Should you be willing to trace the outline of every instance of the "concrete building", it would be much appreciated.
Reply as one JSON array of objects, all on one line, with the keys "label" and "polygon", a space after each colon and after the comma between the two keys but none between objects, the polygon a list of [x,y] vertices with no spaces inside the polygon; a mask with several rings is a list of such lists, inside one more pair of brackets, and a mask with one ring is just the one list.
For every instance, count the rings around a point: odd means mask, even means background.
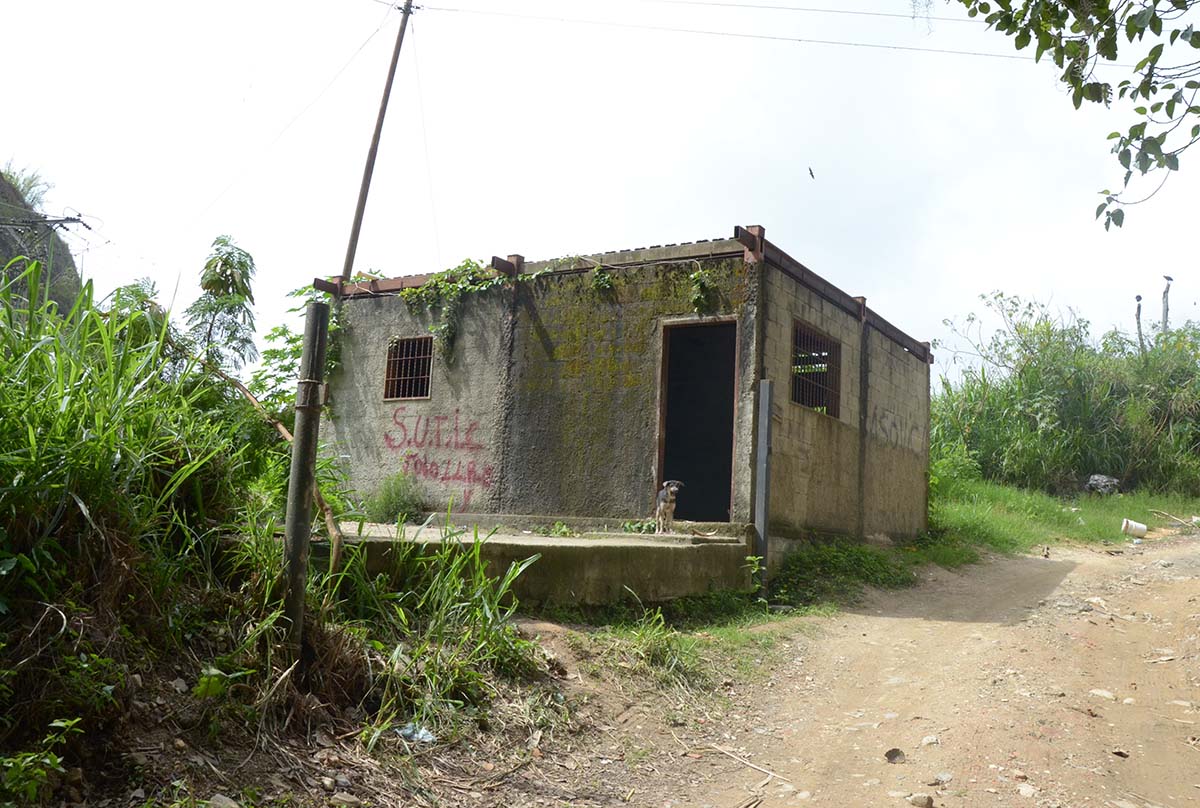
[{"label": "concrete building", "polygon": [[676,516],[687,521],[746,523],[753,521],[759,379],[773,379],[770,496],[772,541],[820,533],[912,535],[926,528],[930,349],[768,242],[761,227],[738,228],[732,238],[525,264],[521,256],[493,260],[493,273],[483,269],[462,297],[445,287],[438,301],[436,276],[414,276],[346,285],[339,340],[340,364],[329,380],[331,417],[323,426],[324,440],[345,459],[352,486],[364,496],[397,471],[416,476],[432,506],[487,514],[538,514],[620,520],[650,518],[656,490],[664,478],[684,481]]}]

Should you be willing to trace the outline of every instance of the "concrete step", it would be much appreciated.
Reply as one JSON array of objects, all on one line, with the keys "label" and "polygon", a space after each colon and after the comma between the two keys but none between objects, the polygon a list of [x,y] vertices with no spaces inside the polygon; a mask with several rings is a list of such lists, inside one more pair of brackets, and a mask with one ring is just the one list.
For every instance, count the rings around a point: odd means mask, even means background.
[{"label": "concrete step", "polygon": [[656,542],[693,545],[712,544],[746,545],[746,539],[727,535],[698,535],[694,533],[640,534],[604,532],[588,532],[581,534],[581,538],[600,540],[626,540],[633,538]]},{"label": "concrete step", "polygon": [[[459,529],[473,530],[476,525],[481,531],[494,529],[501,533],[516,535],[528,530],[535,535],[550,535],[555,524],[559,523],[582,535],[586,534],[632,536],[649,536],[654,534],[628,533],[621,528],[627,522],[646,522],[651,520],[546,515],[469,513],[451,513],[451,521]],[[751,541],[754,534],[753,525],[727,522],[698,522],[676,519],[672,536],[690,536],[698,534],[712,534],[716,537],[734,538],[743,541]],[[420,519],[410,520],[410,524],[418,525],[431,518],[430,525],[439,527],[445,524],[446,513],[423,513]]]}]

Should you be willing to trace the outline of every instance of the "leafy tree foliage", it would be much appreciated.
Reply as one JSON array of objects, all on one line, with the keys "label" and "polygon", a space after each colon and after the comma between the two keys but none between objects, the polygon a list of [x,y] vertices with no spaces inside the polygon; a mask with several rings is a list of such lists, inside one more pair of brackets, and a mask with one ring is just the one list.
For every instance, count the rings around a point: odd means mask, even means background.
[{"label": "leafy tree foliage", "polygon": [[218,367],[236,369],[258,357],[254,341],[254,325],[252,282],[255,271],[254,259],[249,253],[234,244],[230,236],[222,235],[215,239],[200,280],[203,293],[185,312],[189,327],[189,334],[206,360]]},{"label": "leafy tree foliage", "polygon": [[[1119,102],[1129,107],[1136,120],[1124,131],[1112,131],[1113,151],[1125,172],[1120,191],[1103,190],[1104,201],[1096,209],[1097,219],[1103,214],[1106,228],[1123,225],[1125,206],[1149,200],[1180,165],[1180,155],[1200,139],[1200,32],[1191,11],[1200,4],[1200,0],[957,0],[972,18],[982,16],[992,28],[1012,38],[1017,51],[1033,47],[1036,62],[1047,56],[1058,68],[1076,109],[1086,101],[1110,106]],[[1147,197],[1136,200],[1125,199],[1132,177],[1161,172],[1162,180]],[[1130,70],[1127,77],[1113,84],[1110,71],[1096,72],[1108,66]],[[914,13],[927,11],[928,0],[912,0]]]}]

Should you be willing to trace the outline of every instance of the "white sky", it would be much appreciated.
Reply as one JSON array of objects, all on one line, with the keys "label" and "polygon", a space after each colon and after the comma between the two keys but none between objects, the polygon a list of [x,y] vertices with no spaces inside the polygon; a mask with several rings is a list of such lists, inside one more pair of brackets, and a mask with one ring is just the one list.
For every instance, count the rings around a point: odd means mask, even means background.
[{"label": "white sky", "polygon": [[[642,30],[441,10],[447,8],[802,38],[1012,54],[1010,42],[978,23],[675,4],[648,0],[436,0],[414,15],[399,67],[355,268],[393,276],[438,270],[468,258],[521,253],[530,260],[731,235],[734,224],[763,224],[770,240],[919,339],[948,338],[942,319],[982,310],[978,295],[996,289],[1075,308],[1100,332],[1116,324],[1131,330],[1134,294],[1147,297],[1147,320],[1157,319],[1163,272],[1173,275],[1172,320],[1197,317],[1197,278],[1190,244],[1200,173],[1189,161],[1152,202],[1129,212],[1124,230],[1108,233],[1092,218],[1100,189],[1120,181],[1105,135],[1133,121],[1119,110],[1072,109],[1052,65],[1012,60]],[[85,213],[95,229],[69,241],[100,292],[149,275],[178,312],[194,298],[200,268],[214,236],[227,232],[256,258],[259,334],[286,318],[286,291],[340,270],[364,159],[400,14],[375,0],[221,0],[195,3],[8,0],[0,10],[0,75],[5,77],[0,159],[36,169],[54,183],[46,210]],[[770,0],[774,4],[908,14],[908,0]],[[934,14],[966,19],[958,5],[936,3]],[[950,351],[941,350],[936,371],[949,371]]]}]

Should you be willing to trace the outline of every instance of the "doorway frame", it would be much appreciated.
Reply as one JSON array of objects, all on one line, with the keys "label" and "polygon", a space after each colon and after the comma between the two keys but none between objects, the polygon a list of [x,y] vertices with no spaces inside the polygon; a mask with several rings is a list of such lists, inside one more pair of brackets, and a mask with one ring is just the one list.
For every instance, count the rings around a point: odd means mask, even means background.
[{"label": "doorway frame", "polygon": [[668,332],[674,329],[734,324],[734,354],[732,395],[731,402],[733,421],[730,461],[730,486],[728,504],[729,520],[732,524],[735,501],[738,442],[737,437],[738,411],[737,407],[740,391],[740,357],[738,348],[740,344],[742,327],[739,317],[735,314],[709,316],[689,315],[661,318],[659,329],[660,343],[657,394],[658,416],[656,430],[656,451],[654,473],[656,492],[662,487],[665,457],[666,421],[668,401],[667,390],[670,342]]}]

